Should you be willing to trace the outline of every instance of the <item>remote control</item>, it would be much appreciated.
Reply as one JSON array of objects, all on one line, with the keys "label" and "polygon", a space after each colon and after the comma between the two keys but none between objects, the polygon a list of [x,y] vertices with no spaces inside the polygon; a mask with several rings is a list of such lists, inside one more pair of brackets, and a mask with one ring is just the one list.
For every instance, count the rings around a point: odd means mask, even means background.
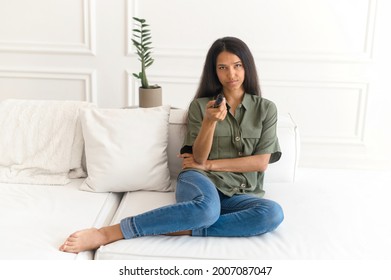
[{"label": "remote control", "polygon": [[217,95],[215,102],[213,106],[215,108],[219,107],[221,104],[224,98],[223,94],[221,93]]}]

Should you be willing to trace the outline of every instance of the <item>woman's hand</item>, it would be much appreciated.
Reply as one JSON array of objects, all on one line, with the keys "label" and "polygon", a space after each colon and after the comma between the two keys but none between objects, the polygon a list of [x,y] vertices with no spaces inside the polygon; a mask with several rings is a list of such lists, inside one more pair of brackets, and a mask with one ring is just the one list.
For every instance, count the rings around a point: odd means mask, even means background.
[{"label": "woman's hand", "polygon": [[182,154],[178,155],[178,157],[183,159],[182,162],[182,169],[184,169],[193,168],[207,171],[208,170],[207,165],[206,167],[208,161],[205,162],[205,164],[201,164],[197,163],[194,159],[193,154],[187,153]]},{"label": "woman's hand", "polygon": [[226,101],[224,97],[223,100],[219,107],[214,107],[215,100],[212,100],[207,103],[206,107],[206,111],[205,118],[210,121],[220,121],[224,120],[227,114],[227,110]]}]

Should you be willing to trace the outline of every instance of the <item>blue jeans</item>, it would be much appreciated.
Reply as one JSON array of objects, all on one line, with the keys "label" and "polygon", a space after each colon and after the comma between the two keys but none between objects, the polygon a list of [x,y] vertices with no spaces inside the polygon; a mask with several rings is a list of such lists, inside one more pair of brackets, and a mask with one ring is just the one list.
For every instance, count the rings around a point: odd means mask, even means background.
[{"label": "blue jeans", "polygon": [[204,175],[196,171],[189,170],[181,173],[178,177],[176,191],[176,197],[177,203],[152,210],[136,216],[123,219],[120,223],[121,228],[124,238],[127,239],[144,236],[168,234],[180,231],[191,230],[193,236],[209,236],[242,237],[258,235],[274,230],[282,221],[284,217],[282,209],[276,202],[246,194],[235,195],[231,197],[225,195],[218,191],[212,181]]}]

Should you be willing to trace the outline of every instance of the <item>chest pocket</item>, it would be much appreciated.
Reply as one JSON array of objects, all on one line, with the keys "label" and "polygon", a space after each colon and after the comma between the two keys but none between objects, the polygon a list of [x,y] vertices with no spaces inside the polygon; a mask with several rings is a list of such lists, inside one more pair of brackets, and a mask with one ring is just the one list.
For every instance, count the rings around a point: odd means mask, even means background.
[{"label": "chest pocket", "polygon": [[255,130],[257,129],[251,130],[247,129],[242,132],[242,136],[244,145],[244,148],[243,153],[246,155],[253,155],[258,144],[260,140],[261,132],[261,130]]},{"label": "chest pocket", "polygon": [[208,159],[213,159],[230,158],[234,157],[234,154],[237,154],[236,149],[232,142],[232,136],[234,129],[227,120],[217,123],[216,128],[214,134],[212,146],[210,154]]},{"label": "chest pocket", "polygon": [[235,158],[241,156],[248,156],[253,154],[256,147],[259,141],[261,134],[262,129],[261,125],[251,125],[247,124],[241,127],[237,126],[235,127],[236,124],[232,125],[227,121],[223,121],[218,123],[215,130],[211,152],[208,159],[231,158]]},{"label": "chest pocket", "polygon": [[253,155],[258,145],[261,138],[263,126],[263,124],[261,120],[257,121],[253,120],[254,121],[247,121],[242,127],[242,133],[245,144],[245,153],[248,155]]}]

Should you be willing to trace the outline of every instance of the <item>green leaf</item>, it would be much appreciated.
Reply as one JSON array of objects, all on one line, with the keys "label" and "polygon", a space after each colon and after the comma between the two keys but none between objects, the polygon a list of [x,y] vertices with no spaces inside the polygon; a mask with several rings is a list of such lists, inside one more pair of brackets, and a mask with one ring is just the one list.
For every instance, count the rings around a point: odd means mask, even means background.
[{"label": "green leaf", "polygon": [[143,23],[147,20],[144,19],[142,19],[135,17],[133,17],[134,20],[138,22]]},{"label": "green leaf", "polygon": [[154,61],[154,59],[150,58],[149,58],[145,60],[145,63],[148,64],[148,63],[152,64]]},{"label": "green leaf", "polygon": [[141,65],[141,70],[139,74],[133,73],[133,77],[140,79],[143,88],[148,88],[149,86],[147,76],[145,70],[147,68],[153,64],[154,60],[152,57],[152,34],[151,30],[150,25],[146,23],[146,20],[141,18],[133,17],[134,23],[135,28],[132,29],[133,33],[132,35],[131,41],[135,47],[137,55]]},{"label": "green leaf", "polygon": [[147,68],[153,64],[153,59],[152,61],[145,64],[146,69]]},{"label": "green leaf", "polygon": [[146,36],[148,37],[144,37],[143,40],[144,42],[148,41],[153,37],[149,36]]},{"label": "green leaf", "polygon": [[154,59],[150,57],[145,59],[146,62],[153,61],[154,61]]}]

